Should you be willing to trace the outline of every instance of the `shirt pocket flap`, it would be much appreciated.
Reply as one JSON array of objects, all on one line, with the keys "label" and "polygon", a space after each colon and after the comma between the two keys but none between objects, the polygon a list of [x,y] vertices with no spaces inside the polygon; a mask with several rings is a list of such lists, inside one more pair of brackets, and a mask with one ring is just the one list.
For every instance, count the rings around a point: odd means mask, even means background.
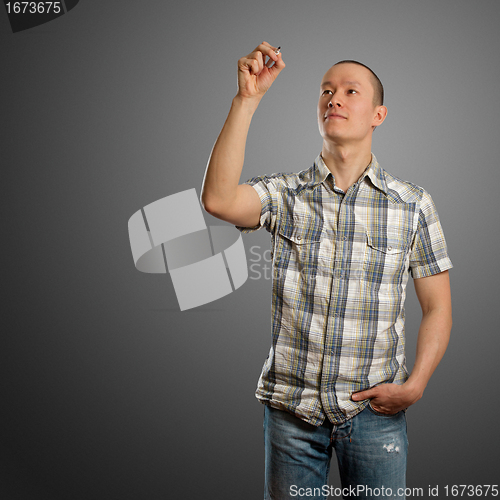
[{"label": "shirt pocket flap", "polygon": [[407,253],[409,246],[409,242],[403,238],[393,237],[387,237],[379,235],[372,235],[369,233],[367,233],[367,239],[368,245],[372,248],[389,256],[398,254]]},{"label": "shirt pocket flap", "polygon": [[285,226],[279,229],[279,234],[283,237],[297,245],[308,245],[320,242],[321,236],[320,232],[314,230],[310,225],[304,224],[293,224],[295,225]]}]

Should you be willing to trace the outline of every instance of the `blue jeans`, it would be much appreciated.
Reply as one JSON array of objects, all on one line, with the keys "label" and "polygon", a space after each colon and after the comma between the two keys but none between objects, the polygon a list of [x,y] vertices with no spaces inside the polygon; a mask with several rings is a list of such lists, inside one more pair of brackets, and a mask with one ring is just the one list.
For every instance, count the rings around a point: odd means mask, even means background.
[{"label": "blue jeans", "polygon": [[[406,464],[408,447],[405,412],[387,416],[374,411],[370,406],[347,422],[336,426],[327,420],[318,428],[284,411],[265,406],[264,429],[266,463],[265,476],[265,500],[345,498],[372,499],[404,499],[406,484]],[[328,478],[332,449],[335,449],[338,462],[342,488],[335,488],[328,486]]]}]

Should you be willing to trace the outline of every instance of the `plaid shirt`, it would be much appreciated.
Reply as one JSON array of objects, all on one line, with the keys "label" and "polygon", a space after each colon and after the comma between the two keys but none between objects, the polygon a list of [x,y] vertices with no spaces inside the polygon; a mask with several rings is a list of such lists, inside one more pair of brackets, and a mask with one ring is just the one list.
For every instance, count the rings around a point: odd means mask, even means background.
[{"label": "plaid shirt", "polygon": [[356,402],[351,400],[352,393],[383,383],[403,384],[408,377],[405,361],[404,303],[409,272],[414,279],[442,272],[452,267],[438,215],[431,197],[420,187],[400,180],[383,170],[373,154],[372,161],[359,180],[344,193],[335,186],[333,176],[319,155],[312,167],[297,174],[275,174],[248,180],[260,196],[262,207],[260,224],[253,228],[237,228],[244,232],[254,231],[263,226],[272,234],[273,276],[272,322],[272,345],[259,380],[256,396],[263,403],[285,410],[314,425],[321,425],[327,416],[333,423],[343,423],[364,409],[368,401]]}]

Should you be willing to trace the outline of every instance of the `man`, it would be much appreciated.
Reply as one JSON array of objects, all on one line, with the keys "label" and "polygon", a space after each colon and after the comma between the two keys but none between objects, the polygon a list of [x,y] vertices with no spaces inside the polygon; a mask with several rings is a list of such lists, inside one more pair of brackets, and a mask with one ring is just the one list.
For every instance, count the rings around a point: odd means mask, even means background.
[{"label": "man", "polygon": [[[243,231],[252,231],[264,226],[272,235],[273,267],[272,346],[261,375],[256,395],[265,405],[264,427],[266,454],[265,498],[277,499],[328,496],[327,484],[332,448],[337,454],[344,498],[404,498],[407,442],[405,410],[422,397],[425,387],[447,348],[451,326],[451,302],[448,270],[452,266],[433,201],[422,188],[396,178],[381,168],[371,150],[373,130],[382,124],[388,112],[383,103],[383,86],[371,69],[354,61],[342,61],[329,69],[322,79],[317,111],[319,128],[323,141],[322,150],[312,167],[297,174],[276,174],[256,178],[239,185],[250,121],[262,97],[285,66],[280,51],[264,41],[252,53],[238,61],[238,91],[211,155],[204,180],[201,201],[208,212],[239,227]],[[404,298],[409,272],[412,276],[423,315],[418,335],[416,361],[410,376],[406,370],[404,344]]]}]

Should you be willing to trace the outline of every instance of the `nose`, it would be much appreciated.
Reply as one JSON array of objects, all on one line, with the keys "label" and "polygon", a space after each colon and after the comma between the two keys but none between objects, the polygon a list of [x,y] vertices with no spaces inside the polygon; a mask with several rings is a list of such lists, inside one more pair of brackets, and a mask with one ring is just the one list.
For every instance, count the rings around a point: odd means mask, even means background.
[{"label": "nose", "polygon": [[[332,96],[332,100],[329,101],[328,106],[329,108],[333,108],[336,104],[339,107],[341,107],[341,103],[336,99],[335,100]],[[335,104],[331,102],[334,101],[335,101]]]}]

